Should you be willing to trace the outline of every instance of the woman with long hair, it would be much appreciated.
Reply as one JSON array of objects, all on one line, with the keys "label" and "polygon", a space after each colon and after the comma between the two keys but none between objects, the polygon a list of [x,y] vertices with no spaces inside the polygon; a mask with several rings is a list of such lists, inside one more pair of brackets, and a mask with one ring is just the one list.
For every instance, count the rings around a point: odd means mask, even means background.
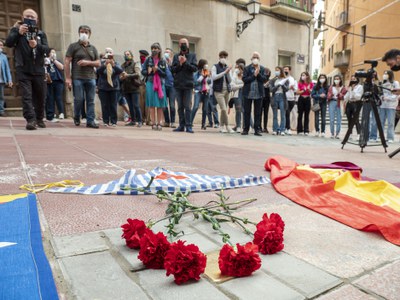
[{"label": "woman with long hair", "polygon": [[390,69],[384,72],[382,79],[383,79],[382,87],[384,87],[383,92],[382,98],[382,103],[380,109],[380,119],[382,124],[383,130],[387,119],[387,127],[386,140],[390,143],[394,143],[394,139],[395,131],[394,133],[395,126],[396,108],[398,103],[397,96],[392,93],[391,90],[400,89],[399,82],[394,80],[394,74]]},{"label": "woman with long hair", "polygon": [[[288,106],[286,94],[289,88],[289,83],[288,78],[286,78],[282,68],[278,66],[275,69],[275,77],[270,82],[270,89],[272,93],[271,106],[273,110],[273,135],[280,135],[285,136],[286,116],[286,110]],[[278,126],[278,108],[280,111],[280,123]]]},{"label": "woman with long hair", "polygon": [[[297,130],[297,134],[301,134],[308,135],[309,133],[309,116],[311,108],[311,94],[314,85],[312,81],[308,72],[302,72],[298,83],[298,87],[297,94],[299,95],[298,104],[298,115]],[[304,125],[303,122],[303,114],[304,116]]]},{"label": "woman with long hair", "polygon": [[[339,139],[339,135],[341,128],[341,104],[347,91],[343,84],[342,79],[340,75],[335,75],[334,77],[333,84],[329,87],[328,94],[329,112],[330,124],[331,138]],[[335,130],[335,119],[336,121],[336,133]]]},{"label": "woman with long hair", "polygon": [[[353,75],[351,78],[347,91],[346,95],[344,96],[345,110],[346,115],[348,120],[349,127],[352,120],[359,117],[359,114],[356,113],[360,111],[362,104],[361,100],[363,93],[363,87],[360,83],[358,78]],[[360,125],[357,119],[355,124],[356,128],[357,134],[360,134]]]},{"label": "woman with long hair", "polygon": [[[313,88],[311,95],[313,100],[313,104],[319,104],[320,108],[319,110],[315,111],[315,129],[317,137],[322,136],[320,137],[325,137],[326,118],[327,102],[328,88],[329,88],[326,75],[321,73],[318,78],[317,82]],[[320,125],[320,115],[321,117],[321,128]]]},{"label": "woman with long hair", "polygon": [[164,80],[166,76],[166,63],[164,59],[162,59],[162,53],[160,44],[156,42],[151,45],[151,54],[145,61],[142,67],[142,75],[147,78],[146,83],[146,107],[149,107],[150,115],[151,122],[153,130],[162,130],[162,124],[164,120],[163,108],[167,107],[167,102],[165,88],[165,84]]}]

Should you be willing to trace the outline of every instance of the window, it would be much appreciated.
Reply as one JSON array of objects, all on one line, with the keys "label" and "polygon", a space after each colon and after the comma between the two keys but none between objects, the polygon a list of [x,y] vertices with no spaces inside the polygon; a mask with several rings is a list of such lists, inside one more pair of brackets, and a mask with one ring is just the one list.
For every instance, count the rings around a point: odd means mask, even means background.
[{"label": "window", "polygon": [[331,47],[329,48],[328,57],[328,63],[330,61],[331,53]]},{"label": "window", "polygon": [[278,55],[278,66],[282,66],[289,65],[291,66],[291,56],[285,55]]},{"label": "window", "polygon": [[[172,49],[174,53],[178,53],[180,52],[179,45],[179,41],[173,40],[172,43]],[[189,42],[189,51],[192,53],[196,53],[196,47],[195,43],[193,43]]]},{"label": "window", "polygon": [[361,27],[361,44],[365,44],[366,42],[366,34],[367,30],[366,25],[365,25]]},{"label": "window", "polygon": [[332,45],[331,50],[331,59],[333,59],[334,53],[334,45]]}]

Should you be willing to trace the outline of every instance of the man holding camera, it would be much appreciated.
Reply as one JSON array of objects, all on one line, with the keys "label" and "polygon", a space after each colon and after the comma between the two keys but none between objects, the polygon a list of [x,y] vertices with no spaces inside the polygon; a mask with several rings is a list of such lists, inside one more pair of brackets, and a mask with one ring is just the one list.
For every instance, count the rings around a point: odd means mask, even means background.
[{"label": "man holding camera", "polygon": [[35,130],[37,126],[41,128],[47,127],[43,121],[44,113],[44,106],[47,90],[45,79],[44,59],[49,51],[46,34],[38,29],[38,14],[32,9],[25,9],[22,14],[22,21],[18,21],[10,30],[9,34],[5,42],[5,46],[15,49],[14,60],[15,60],[16,76],[22,93],[23,111],[23,115],[27,122],[26,127],[27,130]]},{"label": "man holding camera", "polygon": [[[400,49],[392,49],[385,53],[385,54],[382,60],[387,63],[387,64],[391,69],[391,70],[396,72],[400,70]],[[393,94],[400,95],[400,89],[392,90]]]},{"label": "man holding camera", "polygon": [[79,127],[80,123],[81,113],[83,106],[84,100],[86,100],[86,114],[87,120],[86,127],[93,128],[100,128],[95,122],[95,107],[94,100],[96,88],[96,77],[95,68],[100,67],[100,61],[97,49],[89,42],[89,40],[91,33],[91,28],[86,25],[81,25],[78,30],[79,36],[79,41],[70,44],[67,50],[65,60],[65,72],[66,78],[65,82],[69,90],[73,87],[74,101],[74,124]]},{"label": "man holding camera", "polygon": [[180,52],[174,55],[171,69],[174,76],[174,84],[178,106],[179,126],[173,131],[178,132],[183,132],[186,126],[186,132],[193,133],[191,122],[192,92],[194,85],[193,73],[197,71],[197,64],[196,53],[189,53],[189,41],[185,38],[179,39]]}]

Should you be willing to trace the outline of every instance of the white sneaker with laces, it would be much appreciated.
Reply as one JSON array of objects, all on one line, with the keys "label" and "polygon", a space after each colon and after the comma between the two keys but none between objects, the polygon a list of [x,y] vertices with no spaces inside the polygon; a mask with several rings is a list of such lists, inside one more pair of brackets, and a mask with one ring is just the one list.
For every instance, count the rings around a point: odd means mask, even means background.
[{"label": "white sneaker with laces", "polygon": [[221,127],[220,128],[220,133],[227,133],[228,132],[225,127],[225,126]]},{"label": "white sneaker with laces", "polygon": [[58,119],[54,118],[49,122],[56,123],[60,122],[59,121]]},{"label": "white sneaker with laces", "polygon": [[288,135],[292,135],[291,129],[288,129],[287,132]]},{"label": "white sneaker with laces", "polygon": [[285,133],[283,132],[280,133],[281,136],[285,136]]},{"label": "white sneaker with laces", "polygon": [[235,132],[231,127],[227,125],[226,128],[227,132],[230,133],[235,133]]},{"label": "white sneaker with laces", "polygon": [[239,127],[237,127],[236,130],[237,133],[241,133],[242,131],[243,130]]},{"label": "white sneaker with laces", "polygon": [[62,112],[60,115],[59,113],[59,118],[60,120],[64,119],[64,115]]}]

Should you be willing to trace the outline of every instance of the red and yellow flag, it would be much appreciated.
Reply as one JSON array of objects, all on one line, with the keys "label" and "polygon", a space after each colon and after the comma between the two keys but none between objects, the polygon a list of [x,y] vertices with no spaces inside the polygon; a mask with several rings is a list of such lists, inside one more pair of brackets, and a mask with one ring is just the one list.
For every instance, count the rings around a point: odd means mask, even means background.
[{"label": "red and yellow flag", "polygon": [[286,158],[278,156],[268,159],[265,165],[266,170],[270,172],[271,181],[276,190],[282,195],[299,204],[354,228],[365,231],[379,231],[389,242],[400,246],[400,189],[384,180],[374,181],[361,181],[361,171],[353,170],[314,168],[308,165],[300,165]]}]

